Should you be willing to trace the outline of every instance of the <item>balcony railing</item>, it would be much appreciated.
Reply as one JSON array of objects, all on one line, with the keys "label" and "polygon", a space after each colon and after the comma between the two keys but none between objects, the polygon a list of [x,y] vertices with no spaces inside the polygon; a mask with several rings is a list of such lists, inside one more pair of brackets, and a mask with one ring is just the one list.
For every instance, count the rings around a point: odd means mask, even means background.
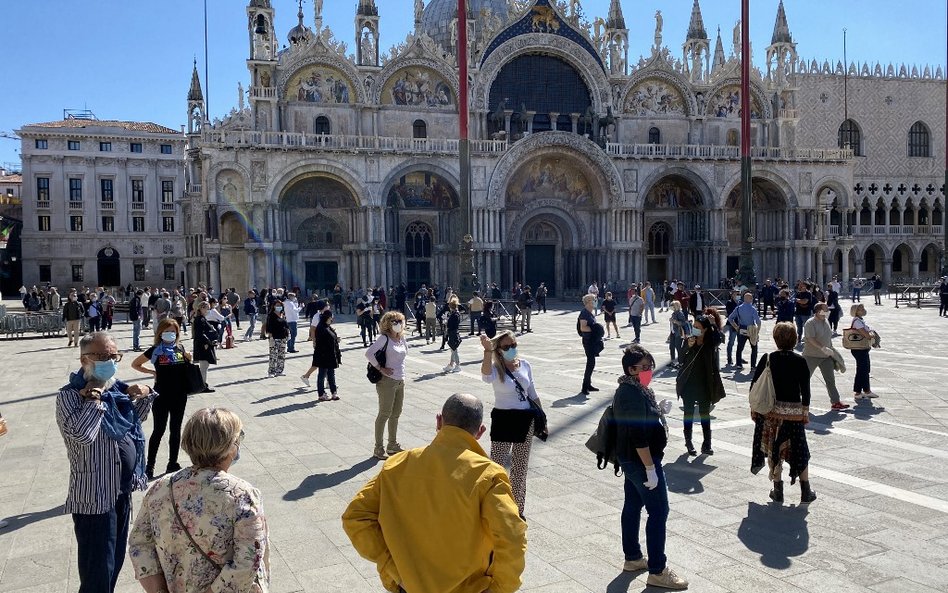
[{"label": "balcony railing", "polygon": [[80,199],[79,201],[70,200],[68,204],[69,209],[74,210],[82,210],[83,208],[83,203]]},{"label": "balcony railing", "polygon": [[134,200],[131,204],[131,210],[134,212],[143,212],[146,210],[146,206],[144,202],[134,202]]},{"label": "balcony railing", "polygon": [[[608,143],[605,148],[610,155],[629,158],[672,158],[726,160],[736,160],[740,158],[740,148],[736,146],[704,145],[631,144]],[[806,161],[843,161],[853,158],[852,150],[844,149],[803,149],[772,147],[752,147],[751,152],[752,159],[763,160]]]},{"label": "balcony railing", "polygon": [[49,209],[50,207],[50,201],[48,200],[37,200],[36,205],[37,209]]},{"label": "balcony railing", "polygon": [[779,118],[790,119],[794,119],[798,118],[798,111],[795,109],[779,109],[778,114]]},{"label": "balcony railing", "polygon": [[[920,225],[916,226],[910,225],[862,225],[854,227],[855,235],[860,236],[906,235],[923,236],[929,235],[942,236],[944,228],[943,225]],[[837,236],[838,232],[833,229],[839,229],[835,224],[830,227],[830,236]]]},{"label": "balcony railing", "polygon": [[115,205],[114,201],[108,200],[104,200],[100,202],[100,209],[104,211],[111,211],[115,210]]},{"label": "balcony railing", "polygon": [[276,87],[267,87],[255,86],[251,88],[251,97],[257,99],[273,99],[277,97],[277,91]]},{"label": "balcony railing", "polygon": [[186,193],[196,194],[200,194],[202,190],[202,184],[188,184],[186,188]]},{"label": "balcony railing", "polygon": [[840,232],[840,226],[838,225],[830,225],[829,228],[829,233],[830,237],[835,237],[839,236]]},{"label": "balcony railing", "polygon": [[160,210],[163,212],[174,211],[175,209],[175,204],[172,202],[161,202],[160,206]]}]

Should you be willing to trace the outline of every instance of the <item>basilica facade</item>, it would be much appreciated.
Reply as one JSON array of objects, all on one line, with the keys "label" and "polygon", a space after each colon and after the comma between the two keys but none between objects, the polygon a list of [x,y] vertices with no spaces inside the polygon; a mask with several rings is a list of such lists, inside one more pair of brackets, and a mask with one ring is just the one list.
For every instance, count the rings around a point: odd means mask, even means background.
[{"label": "basilica facade", "polygon": [[[740,247],[740,28],[709,36],[696,0],[687,31],[665,33],[660,12],[633,15],[655,21],[654,39],[630,41],[620,0],[603,17],[586,16],[579,0],[468,0],[471,161],[470,215],[475,271],[480,282],[547,284],[556,296],[578,291],[594,280],[620,283],[676,277],[712,287],[735,270]],[[457,282],[458,248],[465,233],[460,186],[456,0],[415,0],[415,31],[387,52],[380,51],[380,18],[374,0],[361,0],[356,8],[353,52],[323,25],[319,0],[311,27],[300,5],[297,25],[284,37],[273,28],[275,10],[290,0],[251,0],[247,7],[249,83],[228,117],[208,122],[196,68],[188,98],[187,186],[184,200],[187,282],[239,288],[279,284],[323,290],[329,287]],[[844,278],[879,273],[887,280],[935,277],[941,262],[944,237],[945,81],[942,69],[819,62],[800,58],[781,2],[763,69],[752,68],[753,242],[757,275],[821,280],[837,273]],[[634,44],[645,54],[637,62],[629,59]]]}]

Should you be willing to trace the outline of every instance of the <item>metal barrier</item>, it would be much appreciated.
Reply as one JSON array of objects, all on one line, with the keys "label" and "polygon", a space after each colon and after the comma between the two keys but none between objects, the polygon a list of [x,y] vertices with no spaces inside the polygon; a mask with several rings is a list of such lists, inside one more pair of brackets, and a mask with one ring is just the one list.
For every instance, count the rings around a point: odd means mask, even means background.
[{"label": "metal barrier", "polygon": [[889,290],[890,295],[894,292],[895,306],[898,309],[900,301],[906,306],[914,305],[917,309],[926,306],[935,306],[939,304],[939,288],[937,284],[929,284],[896,284],[890,285]]},{"label": "metal barrier", "polygon": [[9,338],[20,337],[27,333],[38,333],[44,336],[57,336],[62,334],[65,324],[60,314],[54,313],[11,313],[0,317],[0,333]]}]

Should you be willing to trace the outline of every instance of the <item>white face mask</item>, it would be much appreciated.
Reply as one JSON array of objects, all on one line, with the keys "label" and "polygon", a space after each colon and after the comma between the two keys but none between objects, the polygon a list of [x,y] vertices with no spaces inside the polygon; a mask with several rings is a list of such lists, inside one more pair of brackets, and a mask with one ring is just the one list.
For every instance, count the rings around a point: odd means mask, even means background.
[{"label": "white face mask", "polygon": [[399,334],[402,332],[403,328],[403,324],[400,322],[396,322],[391,325],[392,330],[395,334]]}]

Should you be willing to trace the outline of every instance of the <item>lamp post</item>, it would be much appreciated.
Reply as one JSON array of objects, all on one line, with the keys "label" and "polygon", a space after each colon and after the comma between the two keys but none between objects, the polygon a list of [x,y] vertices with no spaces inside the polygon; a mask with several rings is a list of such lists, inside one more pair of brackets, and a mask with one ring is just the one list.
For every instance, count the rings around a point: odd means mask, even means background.
[{"label": "lamp post", "polygon": [[751,112],[750,87],[749,83],[750,75],[749,0],[742,0],[741,67],[741,177],[742,197],[741,242],[739,278],[745,286],[752,287],[757,284],[752,252],[754,239],[752,235],[752,218],[753,214],[751,158],[751,128],[750,124]]},{"label": "lamp post", "polygon": [[459,276],[457,285],[457,292],[463,303],[470,298],[475,288],[476,279],[473,262],[473,237],[471,231],[471,163],[469,137],[468,64],[467,17],[466,0],[458,0],[458,18],[457,54],[459,73],[459,122],[460,216],[461,220],[460,229],[462,236],[458,251],[457,267]]}]

